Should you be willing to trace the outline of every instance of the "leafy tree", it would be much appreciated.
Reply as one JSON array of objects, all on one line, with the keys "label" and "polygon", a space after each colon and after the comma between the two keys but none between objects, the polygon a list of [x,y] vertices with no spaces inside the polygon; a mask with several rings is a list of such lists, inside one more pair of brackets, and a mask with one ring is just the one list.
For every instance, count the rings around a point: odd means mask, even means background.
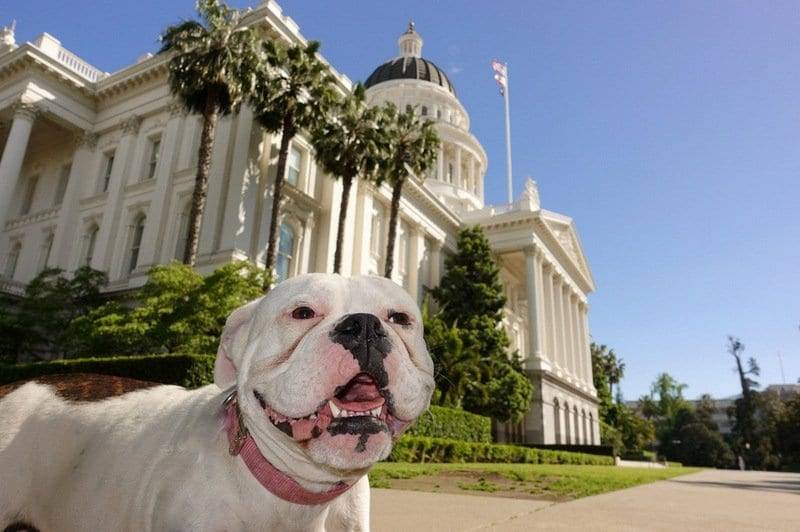
[{"label": "leafy tree", "polygon": [[463,398],[469,388],[481,380],[481,367],[486,365],[486,361],[481,358],[480,353],[474,350],[465,349],[457,324],[448,325],[439,313],[430,313],[430,301],[428,297],[423,304],[422,313],[426,345],[435,365],[435,378],[438,392],[434,399],[435,404],[448,407],[461,408],[463,404]]},{"label": "leafy tree", "polygon": [[169,80],[171,92],[178,97],[189,112],[201,114],[203,121],[197,168],[188,225],[187,239],[182,262],[193,266],[196,260],[200,229],[206,200],[215,130],[219,116],[237,111],[241,103],[253,90],[255,75],[259,61],[256,44],[256,33],[253,28],[241,26],[242,12],[228,7],[218,0],[198,0],[197,9],[202,21],[191,20],[166,28],[161,36],[162,52],[172,53],[169,63]]},{"label": "leafy tree", "polygon": [[392,191],[384,276],[391,279],[394,265],[394,250],[402,189],[410,173],[422,179],[435,162],[440,142],[432,121],[419,118],[414,110],[409,108],[401,113],[391,102],[384,105],[383,128],[388,138],[388,149],[383,152],[384,156],[379,164],[381,172],[380,178],[387,181],[392,186]]},{"label": "leafy tree", "polygon": [[[445,272],[438,287],[430,291],[440,308],[437,318],[441,321],[440,330],[453,334],[453,328],[457,328],[461,351],[439,355],[439,382],[449,387],[447,396],[463,394],[461,401],[465,409],[503,421],[520,419],[527,410],[532,394],[532,385],[523,372],[516,355],[508,355],[509,340],[502,325],[502,311],[505,301],[497,267],[494,261],[489,243],[479,226],[460,230],[457,245],[457,253],[447,258]],[[454,382],[458,391],[452,391]]]},{"label": "leafy tree", "polygon": [[592,366],[593,383],[596,390],[599,403],[599,414],[602,419],[606,419],[607,414],[611,408],[613,402],[611,390],[611,385],[609,377],[609,358],[613,353],[613,349],[609,350],[608,346],[591,342],[590,347]]},{"label": "leafy tree", "polygon": [[269,40],[264,42],[263,49],[266,59],[258,70],[256,78],[256,87],[251,99],[256,119],[265,130],[274,133],[281,132],[281,138],[276,171],[272,194],[272,207],[268,237],[265,269],[272,274],[276,260],[279,212],[283,192],[288,154],[292,139],[300,130],[311,130],[328,120],[328,115],[336,101],[334,89],[335,80],[328,67],[318,55],[319,42],[312,41],[305,45],[286,46],[275,41]]},{"label": "leafy tree", "polygon": [[227,264],[205,278],[188,266],[178,263],[154,266],[150,271],[148,281],[134,297],[133,308],[116,301],[110,302],[84,316],[77,318],[69,325],[78,350],[87,356],[148,354],[162,352],[208,353],[214,352],[226,318],[236,308],[262,294],[265,273],[250,263],[241,261]]},{"label": "leafy tree", "polygon": [[734,410],[734,423],[732,429],[732,433],[735,451],[744,456],[747,463],[755,467],[757,460],[754,451],[758,443],[757,439],[756,398],[753,389],[760,385],[751,377],[759,375],[760,369],[755,359],[751,357],[747,362],[747,369],[745,369],[742,358],[746,346],[736,337],[728,336],[728,353],[735,359],[737,372],[739,377],[742,393],[742,397],[735,401]]},{"label": "leafy tree", "polygon": [[2,342],[8,351],[5,357],[12,361],[22,354],[32,357],[60,358],[69,354],[67,328],[68,324],[75,318],[101,305],[102,301],[100,289],[107,281],[107,274],[87,267],[82,267],[70,278],[66,277],[63,270],[56,268],[47,268],[34,278],[26,287],[25,293],[16,306],[16,313],[5,312],[0,320],[2,331]]},{"label": "leafy tree", "polygon": [[381,125],[381,107],[367,107],[364,86],[358,83],[351,93],[345,97],[330,120],[317,127],[313,140],[317,160],[326,173],[342,179],[342,189],[333,269],[334,273],[340,273],[344,232],[350,192],[353,181],[358,175],[363,179],[376,181],[382,152],[387,149],[384,131]]}]

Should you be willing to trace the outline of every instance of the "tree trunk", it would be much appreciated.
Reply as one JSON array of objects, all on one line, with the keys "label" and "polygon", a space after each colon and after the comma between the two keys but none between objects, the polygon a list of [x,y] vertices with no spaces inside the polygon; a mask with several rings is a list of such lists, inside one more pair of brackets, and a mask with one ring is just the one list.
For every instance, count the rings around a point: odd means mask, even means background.
[{"label": "tree trunk", "polygon": [[399,213],[399,207],[402,189],[405,179],[398,179],[392,191],[392,195],[386,253],[385,271],[384,276],[391,279],[394,265],[394,251]]},{"label": "tree trunk", "polygon": [[277,239],[279,227],[278,220],[283,186],[285,179],[285,175],[289,146],[294,134],[291,117],[287,117],[284,121],[280,148],[273,191],[273,198],[267,249],[265,260],[265,268],[267,276],[265,282],[264,291],[267,292],[273,283],[274,279],[274,270],[277,254]]},{"label": "tree trunk", "polygon": [[343,186],[338,223],[333,269],[333,273],[340,273],[344,232],[348,207],[350,191],[353,180],[353,176],[343,176]]},{"label": "tree trunk", "polygon": [[219,112],[216,100],[216,96],[213,91],[208,93],[203,118],[203,127],[199,149],[197,169],[188,224],[187,238],[183,255],[183,263],[193,267],[196,262],[200,231],[207,193],[212,151],[216,126]]}]

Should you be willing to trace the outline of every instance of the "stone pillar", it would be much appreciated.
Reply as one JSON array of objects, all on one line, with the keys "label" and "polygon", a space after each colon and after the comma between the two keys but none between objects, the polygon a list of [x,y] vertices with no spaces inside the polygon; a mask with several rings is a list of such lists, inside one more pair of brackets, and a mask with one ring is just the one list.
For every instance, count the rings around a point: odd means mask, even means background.
[{"label": "stone pillar", "polygon": [[536,271],[541,267],[541,262],[539,253],[533,245],[524,249],[526,264],[526,292],[528,311],[528,321],[527,325],[528,339],[528,357],[531,369],[549,369],[549,367],[543,368],[543,363],[541,345],[541,339],[539,323],[541,319],[541,310],[539,305],[540,297],[539,276]]},{"label": "stone pillar", "polygon": [[469,182],[468,191],[473,194],[475,189],[476,175],[476,167],[474,158],[470,156],[469,165]]},{"label": "stone pillar", "polygon": [[93,171],[94,152],[97,141],[97,135],[84,131],[78,135],[75,152],[72,159],[70,171],[55,230],[52,256],[54,266],[67,270],[71,263],[71,252],[75,243],[75,232],[78,226],[80,196],[86,179],[93,177]]},{"label": "stone pillar", "polygon": [[442,142],[439,147],[437,164],[438,166],[438,174],[437,179],[444,182],[446,181],[445,171],[445,167],[444,142]]},{"label": "stone pillar", "polygon": [[0,161],[0,228],[4,227],[5,223],[9,217],[9,209],[11,205],[12,197],[17,183],[24,159],[33,124],[39,112],[38,106],[20,102],[15,105],[13,120]]},{"label": "stone pillar", "polygon": [[433,238],[430,251],[430,277],[431,275],[430,284],[431,288],[435,288],[439,285],[441,277],[441,272],[442,260],[441,251],[443,244],[443,242]]},{"label": "stone pillar", "polygon": [[587,385],[590,389],[594,389],[593,381],[591,357],[590,341],[588,332],[587,319],[588,310],[586,303],[582,302],[581,301],[579,311],[579,324],[580,336],[582,343],[582,355],[587,368],[586,373]]},{"label": "stone pillar", "polygon": [[421,288],[424,281],[419,279],[419,273],[424,252],[424,233],[421,227],[414,226],[410,228],[410,235],[408,239],[408,245],[410,246],[409,263],[407,268],[408,284],[408,292],[417,303],[421,303]]},{"label": "stone pillar", "polygon": [[366,182],[356,180],[353,185],[353,189],[357,189],[356,199],[356,208],[354,213],[355,219],[355,232],[352,271],[353,275],[364,275],[368,273],[369,268],[371,237],[373,201],[371,189]]},{"label": "stone pillar", "polygon": [[542,314],[543,314],[541,322],[543,327],[542,342],[542,348],[545,356],[549,361],[553,369],[558,373],[560,367],[554,347],[554,339],[552,317],[553,319],[552,304],[553,302],[551,268],[547,265],[543,264],[541,272],[542,276]]},{"label": "stone pillar", "polygon": [[462,173],[462,150],[460,147],[456,147],[455,158],[455,185],[463,188]]},{"label": "stone pillar", "polygon": [[570,316],[570,330],[572,342],[572,349],[574,360],[576,381],[582,384],[584,381],[584,373],[583,362],[579,346],[580,342],[579,339],[577,317],[577,297],[570,292],[568,295],[569,304],[568,309]]},{"label": "stone pillar", "polygon": [[569,302],[568,299],[567,285],[560,278],[558,288],[559,300],[561,343],[564,362],[567,376],[571,378],[574,374],[575,370],[574,365],[574,361],[572,357],[569,314],[568,309]]},{"label": "stone pillar", "polygon": [[307,273],[311,271],[311,258],[312,250],[311,243],[314,227],[316,222],[314,214],[313,212],[308,214],[308,215],[303,226],[303,234],[302,232],[300,247],[301,251],[300,262],[297,273],[302,274]]},{"label": "stone pillar", "polygon": [[116,149],[103,214],[92,260],[91,268],[107,271],[112,280],[115,276],[109,270],[114,249],[114,245],[117,241],[116,237],[117,227],[122,209],[122,201],[127,178],[126,172],[130,156],[134,149],[141,121],[141,117],[133,115],[122,124],[123,132],[122,137]]},{"label": "stone pillar", "polygon": [[177,156],[179,135],[183,119],[183,107],[178,104],[174,104],[170,106],[170,117],[163,134],[160,150],[163,155],[159,158],[155,176],[155,184],[151,197],[150,206],[141,245],[139,265],[137,269],[146,271],[153,265],[161,262],[159,255],[162,249],[166,248],[169,252],[168,256],[172,257],[176,244],[170,243],[166,246],[162,245],[172,197],[172,175]]},{"label": "stone pillar", "polygon": [[561,326],[561,291],[558,272],[553,268],[551,271],[551,277],[552,317],[551,332],[554,352],[558,365],[565,374],[567,370],[565,363],[566,361],[564,355],[563,332]]}]

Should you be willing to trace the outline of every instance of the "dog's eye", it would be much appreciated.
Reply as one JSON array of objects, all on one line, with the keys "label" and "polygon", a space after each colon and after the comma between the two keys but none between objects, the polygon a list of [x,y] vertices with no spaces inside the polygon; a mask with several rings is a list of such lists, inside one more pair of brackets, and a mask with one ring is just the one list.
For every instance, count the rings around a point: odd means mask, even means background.
[{"label": "dog's eye", "polygon": [[292,315],[294,319],[304,320],[314,318],[315,314],[314,310],[306,306],[302,306],[293,310]]},{"label": "dog's eye", "polygon": [[389,322],[403,326],[410,325],[411,321],[409,315],[405,313],[401,312],[391,312],[388,317]]}]

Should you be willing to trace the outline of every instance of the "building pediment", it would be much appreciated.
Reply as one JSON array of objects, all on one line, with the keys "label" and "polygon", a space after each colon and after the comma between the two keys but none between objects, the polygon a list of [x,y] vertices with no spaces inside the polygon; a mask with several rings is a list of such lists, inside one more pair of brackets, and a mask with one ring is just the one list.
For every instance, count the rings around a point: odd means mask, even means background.
[{"label": "building pediment", "polygon": [[574,223],[572,219],[549,211],[542,210],[540,213],[540,218],[546,228],[552,235],[555,241],[564,254],[569,258],[573,265],[594,289],[594,281]]}]

